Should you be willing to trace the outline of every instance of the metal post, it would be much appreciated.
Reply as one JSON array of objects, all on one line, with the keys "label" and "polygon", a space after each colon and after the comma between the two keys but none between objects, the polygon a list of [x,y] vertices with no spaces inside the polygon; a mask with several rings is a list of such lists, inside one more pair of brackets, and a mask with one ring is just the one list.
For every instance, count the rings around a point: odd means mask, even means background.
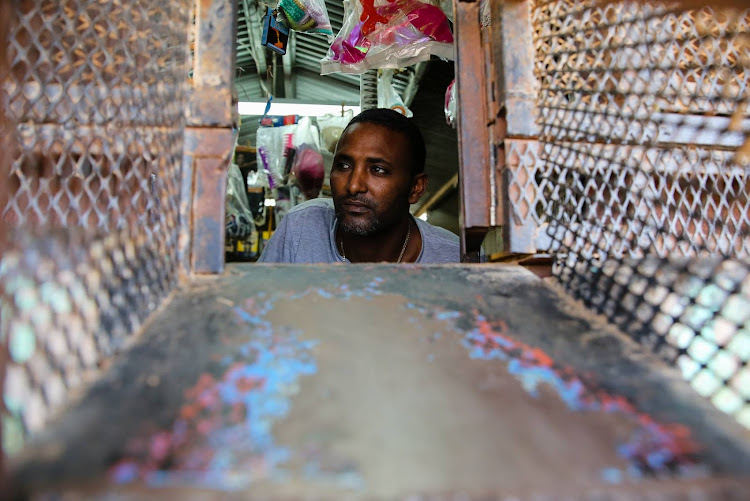
[{"label": "metal post", "polygon": [[459,184],[460,196],[459,221],[461,230],[461,246],[462,260],[467,261],[477,260],[480,246],[485,234],[491,225],[492,187],[490,168],[490,142],[488,122],[486,55],[481,33],[479,1],[454,0],[454,24],[456,35],[456,71],[458,107],[458,140],[460,164]]},{"label": "metal post", "polygon": [[535,57],[530,2],[525,0],[510,2],[492,2],[492,36],[493,58],[496,63],[494,83],[498,116],[504,117],[503,130],[496,129],[495,146],[499,152],[496,166],[500,179],[498,211],[499,223],[503,229],[504,253],[536,253],[539,225],[535,204],[539,196],[535,176],[539,160],[538,127],[536,123],[537,111],[538,82],[534,74]]},{"label": "metal post", "polygon": [[193,87],[187,121],[183,165],[181,217],[183,226],[180,241],[180,258],[184,275],[192,273],[221,273],[224,267],[224,205],[227,170],[232,154],[236,110],[233,96],[235,60],[236,18],[237,3],[230,0],[196,0],[196,29],[197,37],[194,55]]}]

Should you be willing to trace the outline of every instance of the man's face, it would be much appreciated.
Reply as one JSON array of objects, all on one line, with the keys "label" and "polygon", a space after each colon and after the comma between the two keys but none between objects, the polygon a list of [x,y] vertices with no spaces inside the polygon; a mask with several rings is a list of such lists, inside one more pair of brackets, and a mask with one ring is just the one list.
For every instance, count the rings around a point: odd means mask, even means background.
[{"label": "man's face", "polygon": [[404,218],[408,212],[410,204],[418,201],[427,185],[424,173],[412,177],[412,164],[411,150],[405,135],[376,124],[358,122],[347,129],[339,140],[334,157],[330,180],[333,201],[341,229],[346,232],[362,235],[374,234],[389,228]]}]

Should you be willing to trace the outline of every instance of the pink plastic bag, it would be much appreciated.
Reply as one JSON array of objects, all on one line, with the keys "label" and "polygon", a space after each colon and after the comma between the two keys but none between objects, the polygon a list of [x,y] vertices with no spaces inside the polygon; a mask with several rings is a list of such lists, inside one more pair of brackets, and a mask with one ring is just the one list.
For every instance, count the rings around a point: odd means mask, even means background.
[{"label": "pink plastic bag", "polygon": [[338,71],[348,73],[361,73],[372,68],[401,68],[427,60],[433,55],[447,59],[454,59],[453,37],[448,20],[443,10],[435,5],[429,0],[352,0],[345,4],[344,24],[321,64],[321,75]]},{"label": "pink plastic bag", "polygon": [[325,174],[324,161],[323,157],[316,147],[308,144],[303,144],[297,148],[292,173],[295,181],[304,195],[308,200],[317,198],[322,188]]}]

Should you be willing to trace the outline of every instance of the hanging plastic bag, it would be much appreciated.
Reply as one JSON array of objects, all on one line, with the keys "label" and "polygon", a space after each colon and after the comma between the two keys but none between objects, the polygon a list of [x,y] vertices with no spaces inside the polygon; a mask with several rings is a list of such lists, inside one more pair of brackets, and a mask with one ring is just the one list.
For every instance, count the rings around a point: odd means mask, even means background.
[{"label": "hanging plastic bag", "polygon": [[321,75],[334,72],[361,73],[372,68],[401,68],[428,60],[433,55],[446,59],[454,59],[453,37],[448,20],[442,9],[434,4],[438,0],[350,0],[344,2],[345,9],[344,20],[341,30],[332,44],[327,55],[321,62]]},{"label": "hanging plastic bag", "polygon": [[322,188],[325,172],[323,156],[316,147],[308,144],[303,144],[297,147],[292,173],[294,181],[299,187],[302,193],[307,200],[317,198]]},{"label": "hanging plastic bag", "polygon": [[294,149],[302,144],[310,144],[319,150],[319,133],[317,127],[313,125],[309,117],[303,117],[297,124],[278,127],[258,127],[256,134],[257,161],[259,169],[267,174],[270,188],[277,188],[286,184],[293,161]]},{"label": "hanging plastic bag", "polygon": [[285,23],[292,29],[299,32],[316,33],[326,34],[331,40],[333,37],[333,32],[324,0],[279,0],[277,8]]},{"label": "hanging plastic bag", "polygon": [[391,109],[400,113],[408,118],[412,118],[413,114],[404,103],[401,97],[398,93],[393,84],[394,69],[383,69],[378,72],[378,81],[377,85],[378,95],[378,107]]},{"label": "hanging plastic bag", "polygon": [[343,116],[333,115],[327,115],[317,118],[318,126],[320,130],[320,144],[322,148],[330,152],[334,152],[338,141],[344,130],[353,117],[353,113],[350,109]]},{"label": "hanging plastic bag", "polygon": [[446,89],[445,98],[444,111],[447,124],[455,128],[457,124],[456,120],[457,108],[456,89],[455,80],[454,78]]},{"label": "hanging plastic bag", "polygon": [[273,189],[282,185],[284,168],[283,166],[285,137],[292,133],[297,124],[278,127],[258,127],[256,134],[257,162],[259,171],[264,173],[267,179],[268,183],[267,187]]},{"label": "hanging plastic bag", "polygon": [[250,235],[255,229],[254,219],[247,200],[245,181],[238,165],[231,163],[228,171],[225,207],[225,224],[227,236],[231,238],[242,239]]},{"label": "hanging plastic bag", "polygon": [[439,5],[440,7],[446,15],[449,21],[452,23],[454,22],[453,7],[453,0],[439,0]]}]

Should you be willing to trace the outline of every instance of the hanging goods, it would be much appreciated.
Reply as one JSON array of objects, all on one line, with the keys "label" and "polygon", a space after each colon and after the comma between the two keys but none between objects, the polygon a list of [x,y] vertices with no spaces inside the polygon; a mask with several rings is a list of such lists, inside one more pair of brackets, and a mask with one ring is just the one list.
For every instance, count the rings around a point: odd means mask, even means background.
[{"label": "hanging goods", "polygon": [[307,200],[317,198],[322,188],[325,174],[324,162],[323,157],[316,147],[307,144],[303,144],[297,148],[292,169],[293,178]]},{"label": "hanging goods", "polygon": [[297,124],[278,127],[259,127],[256,134],[257,152],[257,160],[259,168],[268,175],[268,186],[273,189],[286,185],[288,181],[288,175],[293,164],[293,157],[290,161],[291,151],[304,143],[319,149],[319,135],[318,128],[312,124],[310,117],[302,117]]},{"label": "hanging goods", "polygon": [[393,78],[395,70],[391,69],[384,69],[378,71],[377,93],[378,91],[378,107],[391,109],[400,113],[410,119],[414,115],[405,104],[393,84]]},{"label": "hanging goods", "polygon": [[227,240],[229,242],[244,240],[252,234],[255,230],[254,218],[249,206],[246,192],[245,181],[239,167],[233,163],[229,165],[225,204],[225,225]]},{"label": "hanging goods", "polygon": [[318,33],[326,35],[332,40],[333,36],[331,25],[324,0],[280,0],[278,4],[277,8],[285,23],[294,31],[310,33]]},{"label": "hanging goods", "polygon": [[279,22],[271,9],[267,8],[266,14],[263,18],[263,28],[261,41],[262,45],[282,55],[286,54],[286,49],[289,37],[289,30],[284,24]]},{"label": "hanging goods", "polygon": [[457,112],[456,86],[455,84],[456,80],[454,78],[446,89],[445,96],[444,112],[447,124],[455,128],[457,124],[456,120]]},{"label": "hanging goods", "polygon": [[433,55],[446,59],[453,59],[453,37],[448,20],[443,10],[429,1],[409,0],[352,0],[345,3],[344,22],[340,31],[321,63],[321,75],[334,72],[355,73],[362,73],[371,68],[400,68],[428,60]]}]

